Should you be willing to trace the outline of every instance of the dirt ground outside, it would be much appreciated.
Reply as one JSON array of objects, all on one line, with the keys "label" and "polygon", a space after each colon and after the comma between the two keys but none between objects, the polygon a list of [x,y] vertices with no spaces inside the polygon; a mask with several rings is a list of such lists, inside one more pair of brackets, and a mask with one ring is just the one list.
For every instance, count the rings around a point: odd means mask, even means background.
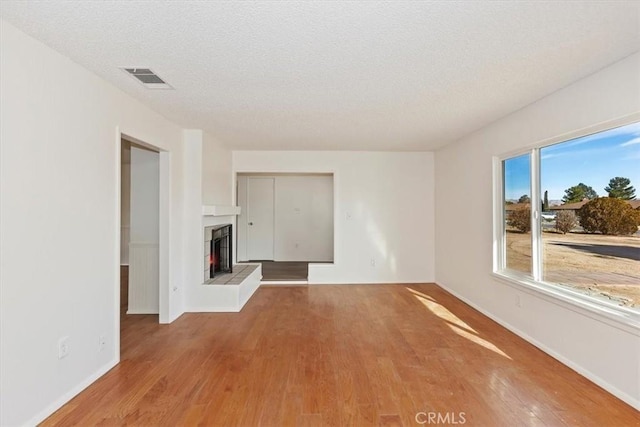
[{"label": "dirt ground outside", "polygon": [[[543,243],[543,279],[548,282],[556,283],[583,291],[587,294],[606,298],[620,305],[640,309],[640,236],[608,236],[580,233],[569,233],[565,235],[558,233],[545,231],[542,235]],[[531,272],[531,235],[507,230],[507,268]]]}]

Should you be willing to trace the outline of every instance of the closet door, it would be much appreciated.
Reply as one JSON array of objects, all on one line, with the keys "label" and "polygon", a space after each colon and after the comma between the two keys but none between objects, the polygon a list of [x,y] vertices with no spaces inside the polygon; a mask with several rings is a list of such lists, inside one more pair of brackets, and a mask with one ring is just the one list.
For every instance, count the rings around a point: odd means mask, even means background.
[{"label": "closet door", "polygon": [[247,183],[247,257],[250,261],[267,260],[274,260],[274,178],[249,177]]}]

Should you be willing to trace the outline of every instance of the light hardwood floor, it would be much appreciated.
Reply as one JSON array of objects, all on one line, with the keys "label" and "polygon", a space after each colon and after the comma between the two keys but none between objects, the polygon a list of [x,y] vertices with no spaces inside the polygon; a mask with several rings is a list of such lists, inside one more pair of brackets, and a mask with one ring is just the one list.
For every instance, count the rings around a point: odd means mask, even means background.
[{"label": "light hardwood floor", "polygon": [[583,426],[627,426],[640,424],[637,411],[434,285],[347,285],[337,286],[260,288],[240,314],[185,314],[170,325],[157,325],[157,316],[122,316],[122,360],[120,364],[45,421],[42,425],[241,426],[317,426],[416,425],[415,414],[435,412],[461,422],[461,411],[468,426],[570,425]]}]

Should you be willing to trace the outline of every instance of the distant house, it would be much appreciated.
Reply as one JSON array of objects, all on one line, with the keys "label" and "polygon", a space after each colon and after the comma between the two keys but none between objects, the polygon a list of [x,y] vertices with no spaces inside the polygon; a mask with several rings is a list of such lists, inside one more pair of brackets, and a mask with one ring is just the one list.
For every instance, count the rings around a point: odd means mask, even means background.
[{"label": "distant house", "polygon": [[523,209],[530,209],[530,203],[511,203],[505,205],[505,218],[509,218],[511,213],[518,210]]},{"label": "distant house", "polygon": [[551,206],[550,205],[549,210],[554,211],[574,211],[574,214],[575,213],[587,203],[591,200],[586,199],[584,200],[579,202],[571,203],[564,204],[556,206]]},{"label": "distant house", "polygon": [[530,203],[513,203],[509,204],[506,204],[504,209],[508,212],[527,208],[528,210],[530,207]]}]

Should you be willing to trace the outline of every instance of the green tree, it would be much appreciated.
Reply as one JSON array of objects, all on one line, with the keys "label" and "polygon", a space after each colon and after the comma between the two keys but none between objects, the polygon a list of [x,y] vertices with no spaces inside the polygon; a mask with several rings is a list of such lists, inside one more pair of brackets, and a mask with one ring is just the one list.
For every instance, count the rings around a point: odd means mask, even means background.
[{"label": "green tree", "polygon": [[548,211],[549,209],[548,192],[549,191],[545,191],[544,193],[543,202],[543,212]]},{"label": "green tree", "polygon": [[565,190],[565,195],[562,199],[563,203],[572,203],[579,202],[585,199],[591,200],[595,199],[599,196],[592,187],[588,186],[583,183],[580,183],[577,185],[569,188]]},{"label": "green tree", "polygon": [[530,203],[530,197],[528,195],[524,194],[518,199],[518,203]]},{"label": "green tree", "polygon": [[607,235],[629,235],[636,232],[640,223],[640,211],[634,210],[628,202],[617,198],[601,197],[587,203],[579,210],[580,224],[586,232],[591,233],[598,232]]},{"label": "green tree", "polygon": [[610,180],[608,185],[605,190],[611,198],[616,198],[626,200],[631,200],[635,198],[635,188],[629,184],[631,184],[629,179],[624,177],[615,177]]}]

